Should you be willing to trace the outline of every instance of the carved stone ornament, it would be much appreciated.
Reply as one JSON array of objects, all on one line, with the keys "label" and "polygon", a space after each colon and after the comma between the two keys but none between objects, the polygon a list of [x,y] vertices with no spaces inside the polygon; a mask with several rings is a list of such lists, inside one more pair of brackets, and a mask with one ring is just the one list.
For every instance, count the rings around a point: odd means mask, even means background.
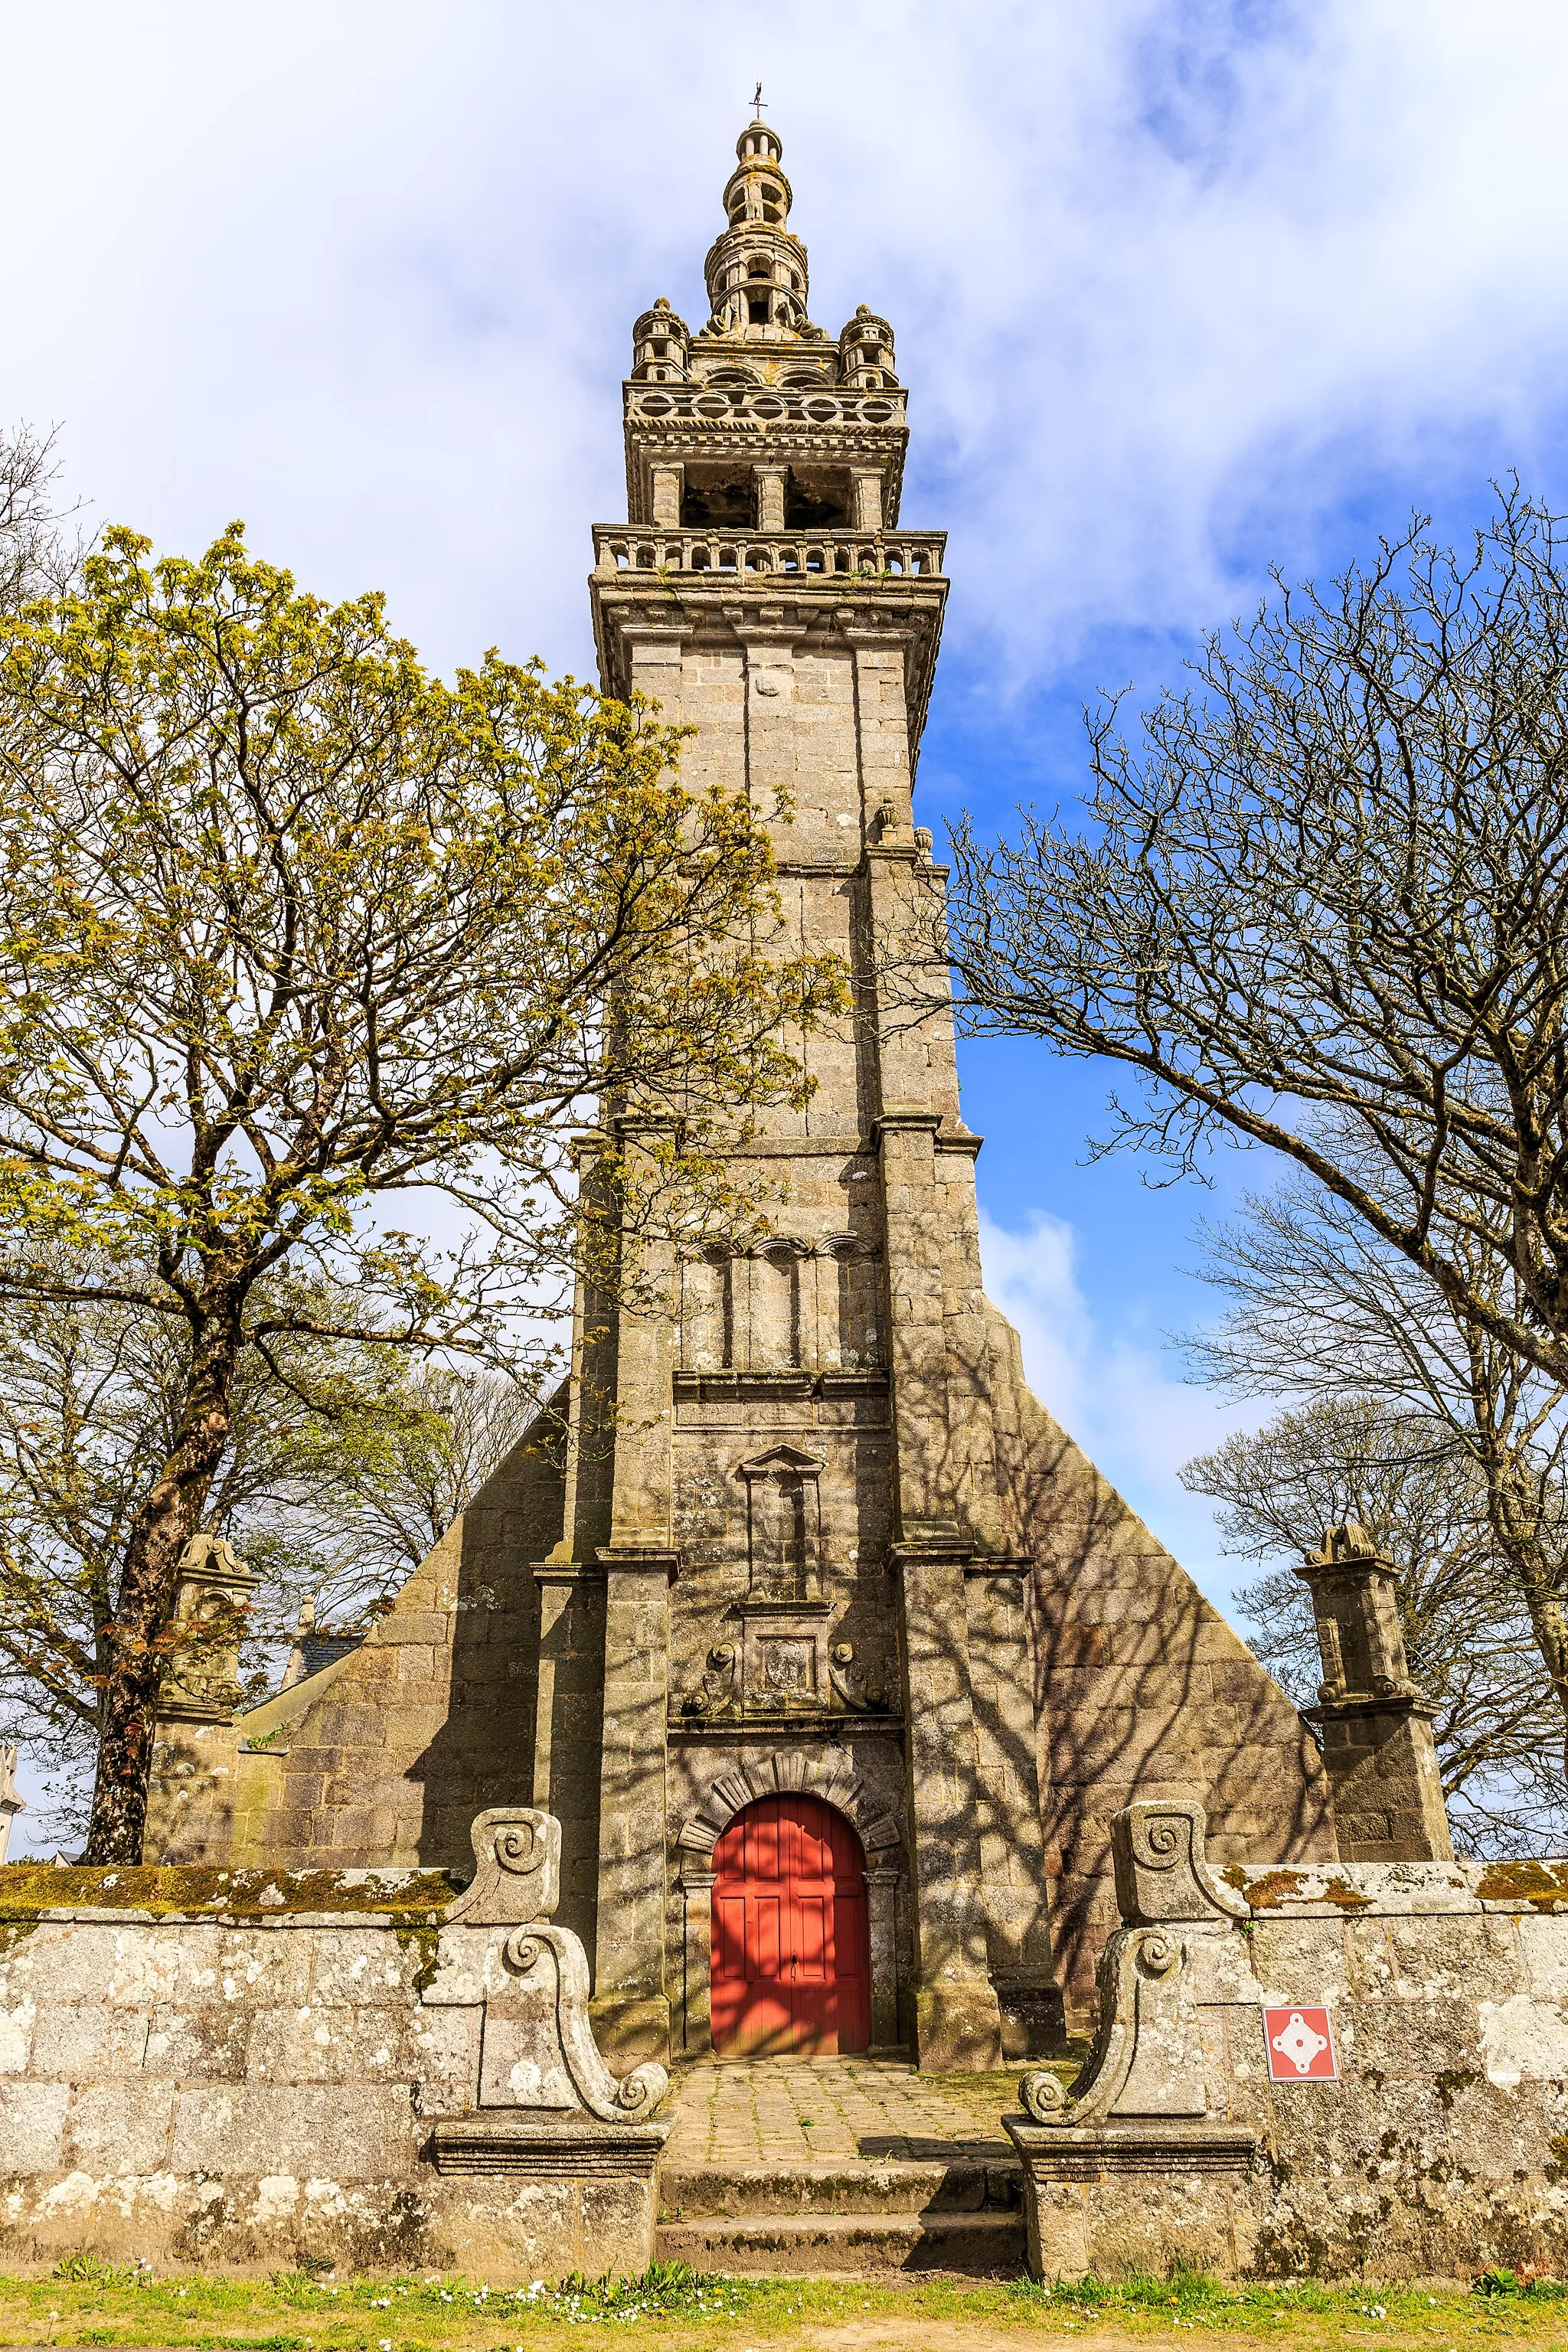
[{"label": "carved stone ornament", "polygon": [[867,1685],[863,1670],[855,1664],[853,1645],[847,1641],[833,1644],[829,1655],[830,1682],[834,1699],[840,1707],[848,1712],[864,1712],[880,1706],[883,1695],[879,1690],[872,1691]]},{"label": "carved stone ornament", "polygon": [[532,1808],[494,1808],[475,1817],[470,1832],[476,1861],[475,1878],[446,1912],[447,1924],[518,1926],[551,1916],[558,1906],[560,1892],[561,1823],[551,1813]]},{"label": "carved stone ornament", "polygon": [[846,1815],[859,1834],[870,1864],[897,1860],[901,1833],[890,1804],[868,1786],[847,1750],[823,1748],[782,1749],[715,1772],[697,1809],[685,1820],[677,1841],[683,1855],[710,1857],[724,1829],[739,1811],[763,1797],[795,1791],[816,1796]]},{"label": "carved stone ornament", "polygon": [[621,2078],[613,2076],[595,2042],[588,2016],[589,1972],[584,1947],[572,1931],[538,1922],[515,1931],[503,1946],[503,1962],[522,1998],[493,1997],[487,2006],[479,2105],[568,2108],[579,2103],[599,2120],[613,2123],[641,2122],[650,2116],[668,2088],[668,2075],[663,2066],[648,2061]]},{"label": "carved stone ornament", "polygon": [[1187,1945],[1176,1928],[1122,1929],[1109,1940],[1098,1971],[1099,2015],[1089,2057],[1070,2095],[1056,2074],[1040,2070],[1025,2076],[1020,2094],[1025,2111],[1038,2124],[1077,2127],[1128,2118],[1204,2117],[1210,2110]]},{"label": "carved stone ornament", "polygon": [[[616,2079],[597,2049],[588,2015],[589,1969],[582,1942],[571,1930],[550,1924],[560,1895],[561,1823],[552,1813],[534,1808],[495,1808],[478,1815],[470,1829],[477,1865],[475,1880],[445,1913],[440,1975],[426,2000],[432,2007],[483,2000],[478,2107],[509,2115],[519,2145],[544,2126],[553,2130],[585,2114],[604,2124],[645,2124],[667,2092],[666,2069],[650,2062]],[[497,2112],[477,2142],[461,2118],[437,2118],[433,2138],[437,2160],[459,2160],[468,2168],[501,2168],[498,2154],[507,2136]],[[464,1930],[510,1931],[480,1938],[478,1948],[461,1944]]]},{"label": "carved stone ornament", "polygon": [[[1097,2023],[1089,2058],[1069,2093],[1053,2072],[1031,2072],[1021,2084],[1021,2104],[1033,2125],[1079,2136],[1110,2133],[1124,2143],[1144,2126],[1194,2126],[1212,2113],[1200,2021],[1197,1961],[1231,1939],[1250,1912],[1244,1900],[1213,1876],[1204,1858],[1205,1811],[1194,1800],[1134,1803],[1113,1817],[1111,1830],[1117,1888],[1124,1926],[1109,1939],[1099,1966]],[[1251,2144],[1243,2138],[1215,2145],[1228,2161]]]},{"label": "carved stone ornament", "polygon": [[1216,1879],[1207,1866],[1205,1852],[1205,1811],[1195,1800],[1170,1800],[1135,1802],[1113,1817],[1111,1831],[1116,1890],[1122,1918],[1127,1925],[1169,1922],[1233,1922],[1249,1917],[1248,1906],[1238,1895]]},{"label": "carved stone ornament", "polygon": [[686,1698],[682,1710],[687,1716],[712,1721],[740,1715],[742,1708],[737,1679],[738,1652],[735,1643],[721,1643],[710,1649],[704,1668],[700,1690]]}]

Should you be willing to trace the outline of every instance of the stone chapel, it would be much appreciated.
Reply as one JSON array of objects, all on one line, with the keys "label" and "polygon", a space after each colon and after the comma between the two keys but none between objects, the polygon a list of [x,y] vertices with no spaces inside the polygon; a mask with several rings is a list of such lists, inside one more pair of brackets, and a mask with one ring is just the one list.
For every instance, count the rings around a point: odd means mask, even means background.
[{"label": "stone chapel", "polygon": [[[742,132],[705,272],[710,316],[694,333],[662,299],[637,320],[624,403],[627,521],[595,527],[590,594],[603,685],[695,726],[686,772],[795,803],[776,842],[789,935],[836,948],[852,963],[866,1016],[806,1048],[818,1087],[805,1111],[773,1113],[744,1148],[785,1180],[776,1229],[746,1253],[669,1266],[667,1318],[621,1318],[595,1344],[582,1313],[569,1381],[357,1646],[303,1642],[282,1692],[237,1714],[233,1687],[170,1688],[161,1713],[146,1859],[317,1867],[467,1864],[472,1816],[489,1805],[538,1804],[563,1823],[561,1918],[591,1956],[595,2030],[611,2060],[777,2051],[907,2050],[924,2067],[983,2067],[1049,2049],[1090,2001],[1096,1956],[1118,1917],[1108,1823],[1131,1796],[1196,1798],[1207,1811],[1211,1857],[1331,1858],[1336,1840],[1319,1748],[1278,1685],[1023,1382],[1016,1336],[981,1289],[973,1135],[961,1116],[951,1019],[913,1027],[880,999],[873,945],[943,883],[910,794],[947,597],[943,534],[900,520],[907,412],[889,322],[862,305],[836,340],[815,325],[779,137],[759,119]],[[192,1563],[181,1607],[246,1573],[219,1545]]]}]

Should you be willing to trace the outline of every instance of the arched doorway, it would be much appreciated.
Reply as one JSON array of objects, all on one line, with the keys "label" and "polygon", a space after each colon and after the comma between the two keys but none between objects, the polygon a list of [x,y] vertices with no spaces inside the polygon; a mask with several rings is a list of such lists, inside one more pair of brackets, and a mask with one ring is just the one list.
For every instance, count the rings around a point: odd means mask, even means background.
[{"label": "arched doorway", "polygon": [[869,2038],[868,1936],[864,1850],[856,1831],[843,1816],[816,1796],[791,1794],[763,1798],[738,1813],[717,1842],[712,1904],[711,2022],[713,2047],[723,2055],[828,2054],[865,2051]]}]

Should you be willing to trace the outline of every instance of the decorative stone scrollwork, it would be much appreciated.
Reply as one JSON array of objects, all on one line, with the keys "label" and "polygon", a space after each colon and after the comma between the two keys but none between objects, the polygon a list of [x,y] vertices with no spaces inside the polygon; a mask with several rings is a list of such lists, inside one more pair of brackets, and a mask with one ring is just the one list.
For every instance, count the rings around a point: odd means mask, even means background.
[{"label": "decorative stone scrollwork", "polygon": [[1099,2013],[1095,2037],[1087,2063],[1069,2093],[1056,2074],[1041,2071],[1026,2075],[1019,2093],[1026,2111],[1037,2124],[1070,2128],[1134,2118],[1202,2117],[1210,2112],[1188,1940],[1164,1927],[1120,1930],[1107,1945],[1099,1970]]},{"label": "decorative stone scrollwork", "polygon": [[833,1644],[829,1655],[830,1682],[834,1698],[848,1712],[863,1712],[881,1705],[882,1693],[868,1689],[863,1671],[855,1664],[853,1645],[847,1641]]},{"label": "decorative stone scrollwork", "polygon": [[584,1948],[574,1932],[551,1924],[560,1892],[561,1823],[552,1814],[534,1808],[496,1808],[478,1815],[470,1828],[477,1865],[474,1882],[447,1910],[437,1979],[424,1997],[430,2007],[483,2005],[477,2107],[518,2118],[520,2128],[537,2129],[537,2118],[585,2112],[605,2123],[627,2124],[646,2120],[668,2087],[665,2069],[648,2063],[618,2080],[611,2074],[595,2044],[588,2017],[589,1971]]},{"label": "decorative stone scrollwork", "polygon": [[1137,1802],[1115,1815],[1111,1826],[1116,1889],[1123,1920],[1132,1923],[1235,1921],[1250,1916],[1243,1899],[1212,1874],[1205,1856],[1205,1813],[1195,1799]]},{"label": "decorative stone scrollwork", "polygon": [[594,2039],[588,2017],[589,1975],[583,1946],[569,1930],[541,1925],[509,1938],[502,1954],[507,1966],[520,1979],[534,1979],[532,1989],[544,1996],[546,2007],[542,2016],[536,2007],[531,2022],[537,2027],[553,2022],[552,2037],[577,2095],[586,2110],[606,2122],[636,2120],[649,2115],[667,2091],[669,2079],[664,2067],[649,2061],[618,2080],[609,2072]]},{"label": "decorative stone scrollwork", "polygon": [[710,1648],[703,1672],[701,1689],[685,1699],[683,1711],[686,1715],[711,1721],[740,1714],[742,1705],[738,1684],[739,1654],[735,1644],[724,1642]]},{"label": "decorative stone scrollwork", "polygon": [[472,1926],[521,1925],[552,1915],[559,1903],[561,1826],[557,1818],[539,1809],[497,1808],[483,1811],[473,1820],[470,1834],[476,1859],[476,1874],[467,1890],[447,1909],[447,1921]]}]

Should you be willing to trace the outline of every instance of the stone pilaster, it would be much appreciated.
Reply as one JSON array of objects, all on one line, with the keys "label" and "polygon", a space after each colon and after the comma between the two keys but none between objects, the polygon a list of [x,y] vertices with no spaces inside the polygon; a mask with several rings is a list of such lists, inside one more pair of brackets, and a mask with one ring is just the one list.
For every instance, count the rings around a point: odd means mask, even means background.
[{"label": "stone pilaster", "polygon": [[965,1577],[966,1622],[979,1758],[981,1862],[990,1970],[1001,2010],[1004,2054],[1011,2059],[1043,2055],[1060,2046],[1065,2034],[1064,2003],[1054,1964],[1047,1901],[1034,1704],[1034,1660],[1025,1606],[1026,1563],[972,1560]]},{"label": "stone pilaster", "polygon": [[870,2052],[898,2050],[904,2040],[900,2020],[899,1977],[898,1899],[904,1874],[896,1864],[872,1864],[867,1869],[870,1993]]},{"label": "stone pilaster", "polygon": [[689,2061],[711,2053],[711,1971],[712,1893],[717,1874],[683,1861],[679,1882],[682,1899],[683,1948],[682,2051]]},{"label": "stone pilaster", "polygon": [[541,1607],[540,1654],[532,1776],[533,1804],[559,1818],[563,1836],[562,1906],[566,1924],[593,1949],[597,1903],[602,1717],[601,1688],[605,1638],[605,1576],[599,1566],[553,1559],[534,1566]]},{"label": "stone pilaster", "polygon": [[668,1586],[678,1566],[673,1553],[623,1553],[608,1549],[601,1555],[605,1572],[605,1642],[595,1987],[592,2006],[596,2032],[605,2050],[627,2062],[668,2054],[671,2012],[664,1969],[667,1831],[667,1723],[669,1681]]},{"label": "stone pilaster", "polygon": [[979,1747],[969,1675],[963,1580],[970,1551],[953,1536],[945,1543],[929,1528],[920,1540],[894,1548],[900,1601],[916,1961],[915,2024],[918,2063],[931,2069],[994,2067],[1003,2056],[998,1998],[990,1979],[980,1830]]}]

